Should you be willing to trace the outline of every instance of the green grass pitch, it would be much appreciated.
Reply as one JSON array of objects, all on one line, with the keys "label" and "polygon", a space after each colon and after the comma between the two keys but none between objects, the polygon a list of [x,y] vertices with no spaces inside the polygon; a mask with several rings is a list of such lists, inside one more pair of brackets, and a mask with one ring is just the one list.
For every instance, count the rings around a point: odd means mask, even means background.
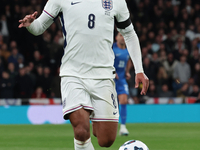
[{"label": "green grass pitch", "polygon": [[[196,150],[200,149],[200,123],[162,123],[164,124],[157,123],[147,124],[127,124],[127,128],[131,131],[129,136],[122,137],[118,135],[117,136],[116,140],[113,145],[109,148],[102,148],[98,145],[97,140],[92,134],[92,142],[96,150],[105,150],[103,149],[112,150],[118,150],[121,145],[126,141],[133,139],[137,139],[142,141],[152,150]],[[70,124],[65,124],[63,125],[0,125],[0,150],[73,150],[73,133],[72,128]]]}]

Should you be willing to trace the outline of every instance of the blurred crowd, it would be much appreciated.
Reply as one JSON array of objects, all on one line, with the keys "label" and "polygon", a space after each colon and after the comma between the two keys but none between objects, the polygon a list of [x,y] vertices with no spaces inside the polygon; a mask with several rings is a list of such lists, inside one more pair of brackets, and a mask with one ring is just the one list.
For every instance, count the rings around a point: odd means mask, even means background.
[{"label": "blurred crowd", "polygon": [[[151,81],[147,95],[149,97],[185,97],[189,96],[200,97],[199,91],[200,85],[200,1],[194,0],[126,0],[131,14],[131,18],[136,32],[140,40],[142,55],[144,71]],[[64,40],[62,36],[62,30],[58,18],[43,35],[36,37],[32,35],[25,29],[18,29],[19,21],[26,15],[37,11],[40,15],[47,0],[1,0],[0,11],[0,94],[0,98],[43,98],[47,97],[49,98],[60,97],[59,75],[59,67],[61,62],[61,58],[63,54],[63,46]],[[130,96],[134,98],[139,97],[139,90],[134,88],[134,67],[131,71],[132,77],[129,81]]]}]

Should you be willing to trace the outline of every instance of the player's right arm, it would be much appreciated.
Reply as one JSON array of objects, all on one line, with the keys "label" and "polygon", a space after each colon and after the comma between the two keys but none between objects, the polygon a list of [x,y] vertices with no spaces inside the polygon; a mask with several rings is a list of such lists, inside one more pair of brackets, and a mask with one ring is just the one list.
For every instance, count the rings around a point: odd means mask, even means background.
[{"label": "player's right arm", "polygon": [[46,4],[44,9],[41,15],[36,19],[37,13],[38,12],[34,12],[33,14],[25,16],[23,19],[19,20],[20,23],[19,28],[26,27],[29,32],[36,36],[42,34],[54,21],[54,20],[57,16],[61,10],[60,3],[62,2],[59,0],[49,0]]}]

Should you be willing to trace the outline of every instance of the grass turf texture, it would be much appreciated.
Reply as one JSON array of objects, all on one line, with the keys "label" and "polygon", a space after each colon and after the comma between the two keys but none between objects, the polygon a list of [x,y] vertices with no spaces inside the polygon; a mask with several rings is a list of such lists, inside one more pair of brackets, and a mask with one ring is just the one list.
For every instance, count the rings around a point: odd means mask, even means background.
[{"label": "grass turf texture", "polygon": [[[101,150],[105,149],[114,150],[118,150],[121,145],[126,141],[133,139],[137,139],[142,141],[152,150],[195,150],[200,149],[200,143],[199,145],[200,137],[200,123],[176,123],[178,124],[172,123],[164,124],[127,124],[127,128],[129,129],[130,135],[128,136],[122,137],[118,135],[117,136],[116,140],[113,145],[109,148],[101,148],[98,144],[96,139],[92,134],[92,142],[96,150]],[[70,124],[66,124],[64,125],[0,125],[0,150],[73,150],[73,132],[72,128]]]}]

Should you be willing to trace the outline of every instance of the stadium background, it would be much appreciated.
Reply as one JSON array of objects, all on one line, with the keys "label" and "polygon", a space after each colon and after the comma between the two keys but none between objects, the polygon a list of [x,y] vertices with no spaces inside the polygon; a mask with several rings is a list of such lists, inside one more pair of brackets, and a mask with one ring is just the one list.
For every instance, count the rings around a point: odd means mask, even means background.
[{"label": "stadium background", "polygon": [[[118,136],[117,143],[113,145],[117,147],[124,142],[132,138],[140,139],[149,145],[151,149],[160,150],[164,150],[180,148],[184,150],[189,148],[198,149],[197,141],[200,140],[199,126],[200,118],[200,96],[199,92],[200,84],[200,60],[199,56],[200,50],[200,1],[196,0],[126,0],[131,14],[131,19],[134,25],[135,30],[140,40],[144,70],[150,80],[150,86],[146,96],[140,96],[139,92],[142,86],[142,84],[139,90],[134,89],[134,68],[131,69],[132,78],[128,81],[130,93],[128,111],[128,127],[132,132],[129,137],[122,138]],[[41,13],[47,0],[1,0],[0,5],[0,119],[0,124],[65,124],[70,122],[62,120],[60,92],[59,81],[60,83],[59,72],[60,60],[63,54],[63,47],[64,40],[62,36],[62,31],[58,18],[43,35],[36,37],[32,35],[25,29],[18,29],[18,20],[22,19],[25,15],[32,13],[36,10]],[[0,139],[0,149],[4,150],[9,149],[24,149],[48,149],[47,145],[41,148],[38,140],[45,135],[48,131],[42,132],[41,129],[48,128],[53,132],[58,132],[61,136],[65,129],[62,125],[58,126],[5,126],[1,125],[0,130],[2,135]],[[24,144],[14,143],[9,146],[11,140],[15,141],[18,136],[24,137],[28,144]],[[66,125],[71,135],[72,141],[67,143],[73,147],[73,134],[69,125]],[[33,135],[31,138],[23,133],[23,129]],[[35,140],[39,147],[31,145],[31,140]],[[48,148],[50,149],[55,149],[59,142],[52,146]],[[38,130],[41,134],[34,135],[33,131]],[[55,137],[62,141],[65,137],[59,137]],[[186,141],[192,144],[181,145]],[[166,124],[168,123],[181,123],[179,124]],[[133,123],[143,123],[141,124],[131,124]]]}]

